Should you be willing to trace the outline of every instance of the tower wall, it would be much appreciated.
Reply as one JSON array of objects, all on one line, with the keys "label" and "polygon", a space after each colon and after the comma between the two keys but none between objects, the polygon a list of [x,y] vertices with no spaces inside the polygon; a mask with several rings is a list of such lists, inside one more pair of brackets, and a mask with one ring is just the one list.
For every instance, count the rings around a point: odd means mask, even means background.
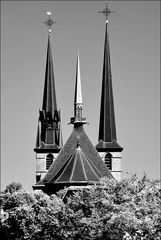
[{"label": "tower wall", "polygon": [[117,181],[121,181],[121,174],[122,176],[121,172],[122,174],[121,167],[121,162],[122,156],[121,152],[99,152],[99,154],[104,162],[105,162],[105,158],[106,154],[110,153],[112,155],[111,160],[111,170],[110,170],[113,176]]},{"label": "tower wall", "polygon": [[46,167],[47,155],[52,154],[53,156],[53,163],[56,158],[58,154],[59,153],[53,153],[47,152],[49,153],[36,153],[36,182],[37,182],[41,180],[42,180],[48,171],[48,169]]}]

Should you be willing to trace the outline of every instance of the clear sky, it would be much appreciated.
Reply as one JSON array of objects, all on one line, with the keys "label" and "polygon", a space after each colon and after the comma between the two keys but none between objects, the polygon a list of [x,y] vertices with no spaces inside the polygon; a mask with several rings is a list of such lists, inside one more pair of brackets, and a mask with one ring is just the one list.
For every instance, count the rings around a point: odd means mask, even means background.
[{"label": "clear sky", "polygon": [[[54,66],[57,104],[61,110],[63,139],[64,143],[72,132],[72,126],[67,124],[73,115],[73,104],[77,53],[79,49],[84,110],[84,114],[90,124],[85,127],[85,131],[95,146],[98,140],[98,133],[102,75],[103,55],[105,28],[105,20],[102,14],[97,13],[105,8],[105,1],[1,1],[1,183],[2,189],[12,181],[21,182],[24,188],[30,191],[35,181],[35,154],[33,150],[35,146],[38,116],[39,109],[42,105],[42,101],[45,73],[48,28],[42,22],[47,20],[46,10],[51,10],[53,20],[57,22],[52,31],[52,49]],[[109,22],[109,31],[114,99],[117,134],[118,143],[123,147],[122,172],[136,173],[140,177],[145,172],[151,178],[159,178],[159,171],[160,157],[159,153],[160,145],[160,139],[159,135],[160,129],[159,121],[160,103],[160,7],[160,1],[110,1],[109,7],[117,12],[110,15]]]}]

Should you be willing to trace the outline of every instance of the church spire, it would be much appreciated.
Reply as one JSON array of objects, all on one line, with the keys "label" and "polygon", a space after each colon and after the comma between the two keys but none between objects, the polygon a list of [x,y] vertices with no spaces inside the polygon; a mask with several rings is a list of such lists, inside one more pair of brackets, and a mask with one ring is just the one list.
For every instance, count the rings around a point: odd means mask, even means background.
[{"label": "church spire", "polygon": [[106,7],[107,8],[100,12],[105,15],[106,19],[105,26],[105,32],[104,53],[103,65],[102,84],[101,102],[100,117],[99,132],[99,136],[98,140],[102,140],[104,142],[112,142],[113,140],[117,140],[116,133],[115,119],[114,106],[113,96],[112,81],[111,67],[110,56],[109,38],[108,33],[108,17],[109,15],[112,11],[108,8],[106,3]]},{"label": "church spire", "polygon": [[74,117],[71,118],[71,122],[69,123],[76,124],[85,124],[86,122],[86,118],[82,117],[83,105],[82,97],[81,84],[80,66],[79,55],[79,51],[78,54],[77,58],[76,75],[76,80],[75,87],[74,104]]},{"label": "church spire", "polygon": [[47,14],[50,17],[44,23],[49,27],[48,38],[47,54],[46,65],[45,79],[44,90],[43,99],[42,110],[49,113],[50,111],[51,116],[54,117],[54,112],[57,111],[56,95],[55,88],[54,75],[53,62],[51,46],[51,39],[50,41],[51,35],[51,26],[55,23],[51,18],[51,11],[48,11]]},{"label": "church spire", "polygon": [[[56,158],[51,165],[44,177],[39,178],[37,182],[33,187],[34,190],[39,189],[50,195],[61,189],[65,187],[73,187],[77,190],[79,186],[83,187],[84,186],[100,184],[100,181],[102,177],[112,178],[112,176],[105,164],[102,160],[97,151],[89,139],[84,130],[83,126],[86,122],[86,118],[82,117],[82,111],[83,107],[81,85],[80,67],[79,58],[79,53],[77,59],[76,74],[76,78],[74,100],[74,117],[72,118],[70,123],[74,125],[73,130],[70,136]],[[50,161],[50,156],[47,156],[48,157]]]},{"label": "church spire", "polygon": [[81,104],[79,105],[83,105],[82,98],[81,83],[80,67],[79,55],[79,51],[78,53],[77,60],[76,76],[75,92],[74,103],[76,105]]},{"label": "church spire", "polygon": [[123,149],[117,142],[116,129],[115,119],[114,104],[113,96],[112,81],[111,65],[110,56],[110,51],[108,31],[108,22],[109,24],[108,16],[113,12],[115,12],[109,9],[107,4],[106,3],[106,8],[102,11],[101,11],[105,16],[106,20],[105,21],[105,31],[104,54],[103,62],[102,85],[101,102],[100,111],[100,116],[99,131],[98,142],[96,146],[96,148],[106,165],[109,169],[114,177],[116,179],[120,181],[121,179],[121,153]]},{"label": "church spire", "polygon": [[44,89],[43,99],[42,110],[46,111],[51,113],[52,117],[54,117],[54,112],[57,111],[56,93],[55,90],[54,74],[53,65],[53,61],[51,47],[50,33],[48,36],[47,57],[46,64],[45,80]]},{"label": "church spire", "polygon": [[[44,89],[43,98],[42,109],[39,114],[39,122],[38,124],[40,125],[38,129],[39,133],[37,135],[39,138],[39,142],[37,137],[37,141],[36,148],[45,147],[50,145],[50,148],[55,149],[59,148],[61,147],[60,143],[63,142],[59,139],[61,139],[61,131],[60,112],[57,108],[56,94],[55,85],[54,74],[53,61],[51,45],[51,26],[55,23],[51,18],[51,11],[50,11],[48,12],[47,13],[49,18],[48,19],[45,23],[49,28],[48,35],[47,54],[46,63],[45,78]],[[42,141],[44,145],[42,145]]]}]

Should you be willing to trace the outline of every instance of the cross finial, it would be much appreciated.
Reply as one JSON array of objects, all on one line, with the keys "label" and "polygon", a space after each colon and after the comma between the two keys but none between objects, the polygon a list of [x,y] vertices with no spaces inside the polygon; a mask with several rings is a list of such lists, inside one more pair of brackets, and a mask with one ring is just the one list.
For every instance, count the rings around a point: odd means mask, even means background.
[{"label": "cross finial", "polygon": [[51,32],[51,26],[57,22],[54,22],[51,18],[51,11],[47,11],[48,19],[44,22],[42,23],[45,23],[49,28],[49,35]]},{"label": "cross finial", "polygon": [[116,11],[111,11],[108,7],[108,3],[106,3],[106,8],[101,11],[98,12],[101,13],[106,17],[106,21],[108,24],[108,17],[110,14],[115,12]]}]

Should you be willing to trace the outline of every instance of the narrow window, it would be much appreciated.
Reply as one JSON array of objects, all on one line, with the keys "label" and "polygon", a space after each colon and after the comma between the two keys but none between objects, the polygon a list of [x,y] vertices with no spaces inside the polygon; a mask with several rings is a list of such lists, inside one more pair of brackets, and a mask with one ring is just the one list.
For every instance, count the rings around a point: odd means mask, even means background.
[{"label": "narrow window", "polygon": [[48,154],[46,158],[46,170],[48,170],[53,162],[53,155],[52,154]]},{"label": "narrow window", "polygon": [[36,183],[40,181],[41,179],[41,175],[36,175]]},{"label": "narrow window", "polygon": [[108,152],[105,156],[105,163],[109,170],[112,170],[112,155],[109,153]]}]

